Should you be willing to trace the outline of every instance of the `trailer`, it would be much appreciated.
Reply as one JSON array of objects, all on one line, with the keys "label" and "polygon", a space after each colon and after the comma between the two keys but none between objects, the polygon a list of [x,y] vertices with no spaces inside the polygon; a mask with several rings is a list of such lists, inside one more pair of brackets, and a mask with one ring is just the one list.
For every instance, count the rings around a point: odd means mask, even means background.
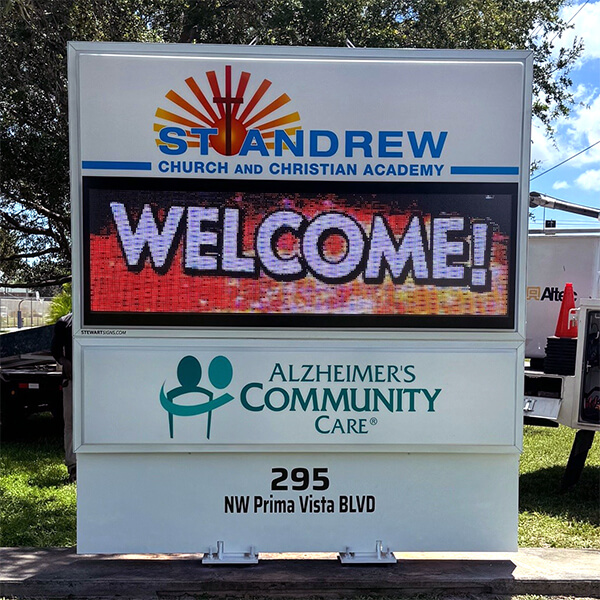
[{"label": "trailer", "polygon": [[0,419],[3,429],[16,425],[34,413],[51,412],[55,419],[62,421],[62,370],[52,356],[50,351],[54,325],[48,325],[15,331],[0,335]]}]

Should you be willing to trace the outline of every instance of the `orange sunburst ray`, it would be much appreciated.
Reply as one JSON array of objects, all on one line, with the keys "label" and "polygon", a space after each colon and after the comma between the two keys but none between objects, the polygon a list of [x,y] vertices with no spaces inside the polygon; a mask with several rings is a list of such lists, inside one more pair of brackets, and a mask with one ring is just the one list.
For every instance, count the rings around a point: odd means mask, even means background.
[{"label": "orange sunburst ray", "polygon": [[282,94],[282,95],[262,110],[260,111],[249,120],[246,122],[244,122],[244,126],[248,128],[255,123],[259,121],[266,116],[277,110],[279,108],[290,102],[290,97],[286,94]]},{"label": "orange sunburst ray", "polygon": [[[218,98],[222,96],[219,85],[217,79],[215,71],[211,71],[206,73],[207,78],[209,82],[211,89],[214,98]],[[218,111],[221,118],[225,117],[225,109],[223,105],[219,103],[217,106]]]},{"label": "orange sunburst ray", "polygon": [[191,90],[207,112],[209,116],[213,121],[213,125],[219,118],[203,93],[194,79],[191,77],[185,80],[185,81]]},{"label": "orange sunburst ray", "polygon": [[190,127],[201,127],[200,123],[187,119],[176,114],[165,110],[161,108],[158,108],[155,114],[156,117],[177,123],[183,125]]},{"label": "orange sunburst ray", "polygon": [[166,97],[181,108],[185,110],[189,113],[193,115],[208,125],[212,125],[215,123],[211,120],[183,98],[173,90],[171,90],[167,93]]},{"label": "orange sunburst ray", "polygon": [[267,129],[273,129],[279,126],[295,122],[300,120],[300,116],[298,112],[294,112],[289,114],[285,116],[274,120],[259,126],[257,129],[261,131]]},{"label": "orange sunburst ray", "polygon": [[261,84],[253,96],[238,120],[243,123],[248,116],[266,92],[271,85],[270,81],[265,79]]}]

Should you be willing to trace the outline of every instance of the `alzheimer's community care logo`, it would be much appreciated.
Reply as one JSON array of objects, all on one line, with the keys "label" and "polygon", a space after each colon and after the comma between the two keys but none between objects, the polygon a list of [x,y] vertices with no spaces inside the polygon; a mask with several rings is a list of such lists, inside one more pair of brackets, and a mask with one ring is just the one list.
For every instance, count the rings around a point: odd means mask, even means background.
[{"label": "alzheimer's community care logo", "polygon": [[272,82],[264,78],[258,87],[252,86],[250,73],[242,71],[234,85],[231,66],[225,66],[225,72],[220,82],[216,71],[205,72],[206,81],[198,81],[192,77],[185,79],[186,87],[179,91],[171,90],[165,95],[170,104],[165,108],[159,107],[154,114],[158,120],[153,126],[157,136],[156,143],[161,152],[168,155],[179,155],[191,148],[199,148],[199,155],[207,155],[209,146],[221,155],[230,156],[262,148],[273,149],[276,129],[279,139],[287,140],[293,146],[296,132],[301,129],[299,112],[287,112],[285,107],[291,100],[285,92],[269,102],[267,98]]},{"label": "alzheimer's community care logo", "polygon": [[[208,413],[206,438],[210,439],[212,411],[224,405],[233,400],[233,396],[227,393],[223,393],[215,397],[215,392],[199,385],[202,379],[202,368],[200,362],[193,356],[188,355],[181,359],[176,370],[179,386],[165,392],[166,381],[160,389],[160,404],[168,412],[169,434],[173,439],[174,427],[174,416],[188,417]],[[212,387],[218,390],[224,390],[231,383],[233,376],[233,368],[231,362],[225,356],[218,356],[212,359],[208,368],[208,379]],[[191,398],[195,400],[198,396],[206,398],[206,401],[198,403],[190,403]]]}]

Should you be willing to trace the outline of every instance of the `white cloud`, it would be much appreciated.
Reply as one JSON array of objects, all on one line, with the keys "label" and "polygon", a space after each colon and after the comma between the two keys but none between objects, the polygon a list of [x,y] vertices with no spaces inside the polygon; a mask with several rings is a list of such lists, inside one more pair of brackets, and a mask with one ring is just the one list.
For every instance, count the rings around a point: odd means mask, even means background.
[{"label": "white cloud", "polygon": [[[571,90],[573,94],[575,103],[582,104],[585,106],[590,106],[594,101],[598,94],[598,87],[595,85],[591,85],[594,79],[594,75],[589,73],[589,69],[585,68],[585,73],[580,74],[582,78],[585,75],[586,84],[580,83],[573,89]],[[600,84],[600,80],[599,78],[598,84]]]},{"label": "white cloud", "polygon": [[[600,140],[600,94],[596,93],[595,98],[589,103],[589,107],[577,107],[573,114],[573,118],[569,120],[568,133],[572,138],[580,143],[583,148]],[[580,160],[582,164],[600,161],[600,148],[596,147],[591,151],[582,156]]]},{"label": "white cloud", "polygon": [[[587,105],[574,107],[568,118],[559,119],[555,124],[555,141],[549,140],[545,135],[543,126],[537,119],[533,119],[532,138],[532,159],[542,162],[542,171],[576,154],[591,145],[600,140],[600,94],[598,90],[594,90],[590,96],[590,89],[580,85],[576,95]],[[583,166],[600,165],[600,143],[594,147],[569,161],[570,167],[579,168]]]},{"label": "white cloud", "polygon": [[573,17],[571,23],[574,27],[566,32],[561,38],[554,41],[558,45],[566,47],[572,44],[575,37],[582,39],[584,43],[584,51],[580,59],[580,63],[595,59],[600,59],[600,13],[600,2],[589,2],[582,7],[583,2],[564,7],[561,14],[564,20],[568,21]]},{"label": "white cloud", "polygon": [[567,189],[571,187],[570,186],[568,182],[563,180],[564,181],[556,181],[551,187],[555,190]]},{"label": "white cloud", "polygon": [[[545,139],[543,126],[534,119],[532,137],[534,143],[532,147],[532,159],[541,161],[541,171],[547,169],[574,155],[600,139],[600,78],[598,78],[600,58],[600,1],[587,2],[579,1],[562,9],[561,16],[566,21],[572,20],[573,29],[569,30],[563,37],[554,41],[556,47],[567,46],[572,43],[575,36],[583,40],[585,45],[583,53],[577,64],[577,76],[573,78],[584,81],[573,89],[575,101],[584,105],[574,106],[568,118],[559,118],[553,125],[555,129],[555,141]],[[570,160],[567,165],[574,168],[589,168],[600,164],[600,144]]]},{"label": "white cloud", "polygon": [[532,161],[538,161],[544,166],[550,166],[550,163],[559,162],[560,151],[554,146],[552,141],[545,135],[544,127],[540,120],[534,117],[532,123],[531,138],[532,136],[531,157]]},{"label": "white cloud", "polygon": [[589,191],[596,191],[600,192],[600,169],[590,169],[581,174],[576,180],[577,185],[584,190]]}]

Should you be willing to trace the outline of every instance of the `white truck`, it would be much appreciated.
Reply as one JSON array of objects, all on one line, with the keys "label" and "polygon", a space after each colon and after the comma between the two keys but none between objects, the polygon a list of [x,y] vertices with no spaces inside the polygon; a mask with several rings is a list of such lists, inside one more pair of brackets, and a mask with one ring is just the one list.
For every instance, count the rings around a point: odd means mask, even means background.
[{"label": "white truck", "polygon": [[[574,231],[549,229],[529,235],[528,267],[526,296],[527,302],[526,356],[530,361],[530,366],[525,372],[525,387],[524,410],[525,423],[556,426],[560,423],[578,430],[562,483],[563,489],[569,488],[578,481],[595,434],[600,428],[600,230],[582,230]],[[576,308],[570,312],[570,320],[579,327],[576,339],[557,340],[554,335],[566,283],[572,283],[576,300]],[[531,206],[546,206],[600,219],[600,210],[571,204],[533,192],[530,196]],[[570,364],[567,370],[552,368],[553,360],[547,360],[551,341],[553,349],[560,342],[564,361]]]},{"label": "white truck", "polygon": [[526,297],[527,303],[526,355],[535,365],[544,357],[547,338],[554,334],[565,285],[568,281],[573,284],[576,302],[589,298],[600,298],[600,229],[594,230],[548,230],[529,233],[527,285]]}]

